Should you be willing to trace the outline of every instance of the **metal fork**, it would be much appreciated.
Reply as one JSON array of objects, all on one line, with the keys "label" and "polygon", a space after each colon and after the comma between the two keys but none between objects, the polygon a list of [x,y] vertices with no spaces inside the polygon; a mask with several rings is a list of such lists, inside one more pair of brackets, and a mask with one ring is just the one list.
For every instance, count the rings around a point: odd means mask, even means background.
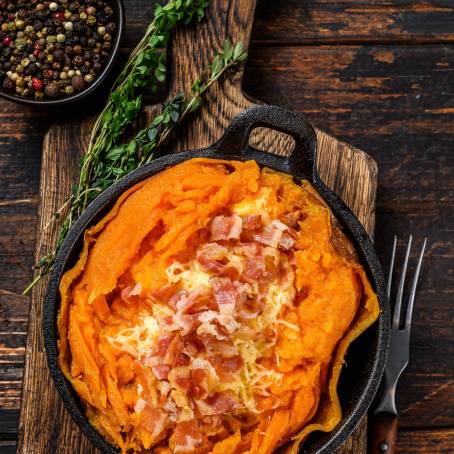
[{"label": "metal fork", "polygon": [[[425,237],[419,256],[410,292],[405,320],[403,323],[402,304],[407,269],[412,241],[412,235],[410,235],[407,247],[401,276],[396,297],[392,322],[390,346],[383,379],[381,394],[371,422],[370,449],[370,454],[394,454],[397,426],[397,411],[395,401],[396,386],[400,376],[409,363],[410,336],[412,316],[417,285],[427,240]],[[396,253],[397,238],[395,235],[393,246],[387,284],[387,297],[390,299],[393,272]]]}]

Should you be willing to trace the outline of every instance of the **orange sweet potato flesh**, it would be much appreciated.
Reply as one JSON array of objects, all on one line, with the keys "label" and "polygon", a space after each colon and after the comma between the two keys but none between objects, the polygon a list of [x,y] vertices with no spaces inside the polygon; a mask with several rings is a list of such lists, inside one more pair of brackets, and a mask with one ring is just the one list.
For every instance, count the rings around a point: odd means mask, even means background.
[{"label": "orange sweet potato flesh", "polygon": [[170,453],[166,440],[156,439],[148,429],[144,417],[134,411],[138,384],[147,400],[157,399],[153,376],[147,368],[135,363],[131,355],[114,348],[107,338],[122,324],[134,325],[142,306],[137,302],[124,303],[118,294],[132,282],[140,282],[145,293],[161,289],[166,282],[166,268],[175,257],[181,257],[201,239],[213,218],[238,202],[255,199],[261,189],[268,188],[268,208],[275,218],[296,208],[302,212],[295,252],[297,304],[282,315],[286,322],[301,327],[297,333],[285,324],[280,325],[278,341],[275,350],[280,359],[277,371],[283,374],[283,381],[270,390],[285,404],[274,410],[263,400],[264,412],[260,414],[258,424],[246,430],[238,428],[204,444],[197,452],[267,454],[284,445],[288,453],[295,453],[310,433],[317,430],[330,431],[340,422],[341,414],[337,385],[348,346],[377,319],[379,312],[378,300],[349,242],[339,229],[328,208],[306,180],[297,186],[288,175],[260,169],[254,161],[244,162],[203,159],[194,159],[168,169],[136,185],[123,194],[108,214],[96,225],[85,232],[84,245],[77,264],[63,275],[60,284],[61,304],[58,319],[60,367],[86,406],[88,419],[110,442],[125,452],[143,452],[157,445],[156,452]]}]

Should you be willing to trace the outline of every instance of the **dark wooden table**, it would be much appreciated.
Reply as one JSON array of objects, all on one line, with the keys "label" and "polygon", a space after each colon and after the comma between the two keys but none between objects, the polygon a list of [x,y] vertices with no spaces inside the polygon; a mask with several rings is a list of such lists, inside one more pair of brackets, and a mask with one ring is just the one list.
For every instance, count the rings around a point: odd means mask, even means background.
[{"label": "dark wooden table", "polygon": [[[400,416],[398,442],[399,453],[453,453],[454,447],[454,2],[450,0],[286,0],[259,0],[245,79],[245,91],[258,99],[305,113],[314,125],[366,151],[379,163],[376,245],[383,262],[387,262],[393,235],[398,234],[400,247],[410,231],[418,238],[428,235],[429,245],[417,297],[412,336],[411,364],[400,381],[398,393]],[[1,100],[0,108],[0,453],[11,453],[15,450],[29,306],[29,298],[21,296],[21,290],[30,279],[33,260],[42,138],[49,125],[63,118],[61,112],[37,111]],[[144,29],[146,17],[151,17],[153,1],[144,8],[143,0],[125,0],[127,19],[126,49],[134,46]],[[68,116],[81,116],[89,112],[89,106],[82,106],[64,114]]]}]

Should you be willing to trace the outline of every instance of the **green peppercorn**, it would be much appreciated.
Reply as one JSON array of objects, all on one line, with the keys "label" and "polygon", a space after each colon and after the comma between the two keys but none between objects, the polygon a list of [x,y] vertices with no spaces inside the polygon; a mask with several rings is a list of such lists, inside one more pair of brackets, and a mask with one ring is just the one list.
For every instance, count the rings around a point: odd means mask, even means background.
[{"label": "green peppercorn", "polygon": [[90,26],[91,26],[95,25],[97,21],[96,22],[96,17],[94,16],[88,16],[86,20],[86,23]]},{"label": "green peppercorn", "polygon": [[16,28],[16,29],[21,30],[25,27],[25,23],[24,21],[20,19],[16,19],[14,23],[14,24]]},{"label": "green peppercorn", "polygon": [[67,85],[65,88],[65,93],[68,95],[70,95],[74,93],[74,89],[72,85]]}]

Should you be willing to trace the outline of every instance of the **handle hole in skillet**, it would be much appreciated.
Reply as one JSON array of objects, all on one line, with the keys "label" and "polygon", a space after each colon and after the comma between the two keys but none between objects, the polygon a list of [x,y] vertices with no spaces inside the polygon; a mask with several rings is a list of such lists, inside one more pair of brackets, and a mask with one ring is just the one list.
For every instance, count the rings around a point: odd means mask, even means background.
[{"label": "handle hole in skillet", "polygon": [[249,137],[249,145],[261,151],[262,151],[283,156],[287,156],[291,154],[295,147],[295,140],[287,134],[271,129],[263,127],[257,127],[252,130]]}]

